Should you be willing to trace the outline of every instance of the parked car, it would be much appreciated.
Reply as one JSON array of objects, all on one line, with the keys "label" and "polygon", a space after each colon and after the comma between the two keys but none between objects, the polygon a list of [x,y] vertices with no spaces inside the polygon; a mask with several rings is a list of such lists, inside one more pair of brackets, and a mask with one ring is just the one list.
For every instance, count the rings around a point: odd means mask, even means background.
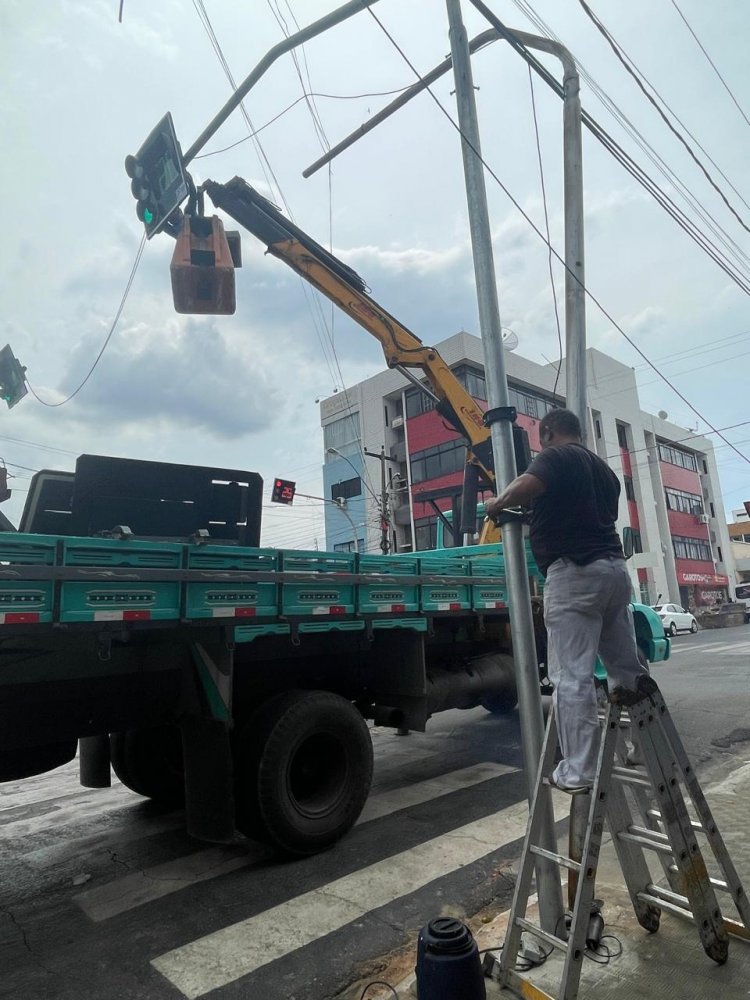
[{"label": "parked car", "polygon": [[689,631],[695,634],[698,630],[698,625],[694,616],[676,604],[663,604],[654,606],[653,610],[657,613],[664,626],[665,633],[673,636],[679,631]]}]

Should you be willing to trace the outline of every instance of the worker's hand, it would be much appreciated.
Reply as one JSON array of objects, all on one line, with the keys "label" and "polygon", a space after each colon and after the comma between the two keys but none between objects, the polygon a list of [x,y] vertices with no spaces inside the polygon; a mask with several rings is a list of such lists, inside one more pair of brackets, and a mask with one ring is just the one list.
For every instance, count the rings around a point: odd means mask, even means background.
[{"label": "worker's hand", "polygon": [[503,497],[501,496],[487,503],[485,508],[486,516],[498,526],[514,521],[526,522],[527,514],[521,507],[515,506],[511,507],[503,505]]}]

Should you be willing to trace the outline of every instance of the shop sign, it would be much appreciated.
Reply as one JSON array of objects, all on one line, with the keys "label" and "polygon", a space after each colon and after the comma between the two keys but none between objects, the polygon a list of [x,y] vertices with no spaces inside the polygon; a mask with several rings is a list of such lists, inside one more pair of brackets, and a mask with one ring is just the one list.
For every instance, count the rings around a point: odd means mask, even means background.
[{"label": "shop sign", "polygon": [[678,583],[684,585],[707,584],[717,586],[727,586],[729,581],[727,576],[714,574],[693,572],[684,572],[678,571],[677,574]]}]

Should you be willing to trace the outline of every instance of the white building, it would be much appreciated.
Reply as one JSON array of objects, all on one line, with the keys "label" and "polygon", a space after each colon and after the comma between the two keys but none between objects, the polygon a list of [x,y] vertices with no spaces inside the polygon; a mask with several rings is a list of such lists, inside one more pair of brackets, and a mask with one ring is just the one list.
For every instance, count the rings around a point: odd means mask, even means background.
[{"label": "white building", "polygon": [[[652,604],[660,600],[698,607],[727,599],[727,586],[735,574],[712,441],[640,409],[634,370],[597,350],[587,350],[589,422],[588,443],[615,471],[622,484],[619,528],[632,527],[637,549],[629,565],[642,602]],[[321,421],[324,433],[324,487],[326,499],[345,498],[345,510],[326,504],[326,540],[328,549],[353,549],[356,539],[361,551],[378,552],[386,538],[392,551],[405,552],[433,547],[439,513],[450,509],[462,477],[463,443],[435,411],[430,399],[395,370],[386,370],[321,402]],[[519,424],[528,430],[532,451],[539,450],[538,421],[551,406],[565,404],[565,370],[557,380],[556,365],[540,365],[508,350],[505,357],[511,404],[516,406]],[[481,405],[486,398],[481,340],[463,331],[435,346],[446,362]],[[387,497],[388,522],[382,523],[383,492]]]}]

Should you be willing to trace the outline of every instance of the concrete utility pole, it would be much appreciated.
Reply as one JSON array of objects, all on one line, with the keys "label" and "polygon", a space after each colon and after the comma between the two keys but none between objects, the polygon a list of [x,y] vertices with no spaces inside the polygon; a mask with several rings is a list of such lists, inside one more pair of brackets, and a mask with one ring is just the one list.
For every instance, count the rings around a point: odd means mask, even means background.
[{"label": "concrete utility pole", "polygon": [[386,482],[386,470],[385,465],[387,461],[396,462],[385,454],[385,446],[381,444],[381,449],[380,453],[374,453],[363,449],[364,455],[376,458],[380,461],[381,469],[381,489],[380,506],[381,528],[381,541],[380,546],[383,553],[388,554],[391,548],[390,533],[389,495]]},{"label": "concrete utility pole", "polygon": [[[495,411],[491,432],[498,491],[516,477],[516,471],[509,407],[509,396],[503,356],[502,337],[492,246],[468,40],[462,19],[460,0],[446,0],[459,121],[462,134],[462,150],[477,294],[490,412]],[[503,526],[503,549],[507,570],[511,622],[522,734],[522,741],[529,799],[533,796],[544,733],[544,726],[526,561],[520,521]],[[558,932],[563,910],[559,871],[554,863],[539,858],[536,867],[541,925],[550,933]],[[557,854],[551,791],[542,785],[540,803],[545,812],[542,827],[541,847]]]}]

